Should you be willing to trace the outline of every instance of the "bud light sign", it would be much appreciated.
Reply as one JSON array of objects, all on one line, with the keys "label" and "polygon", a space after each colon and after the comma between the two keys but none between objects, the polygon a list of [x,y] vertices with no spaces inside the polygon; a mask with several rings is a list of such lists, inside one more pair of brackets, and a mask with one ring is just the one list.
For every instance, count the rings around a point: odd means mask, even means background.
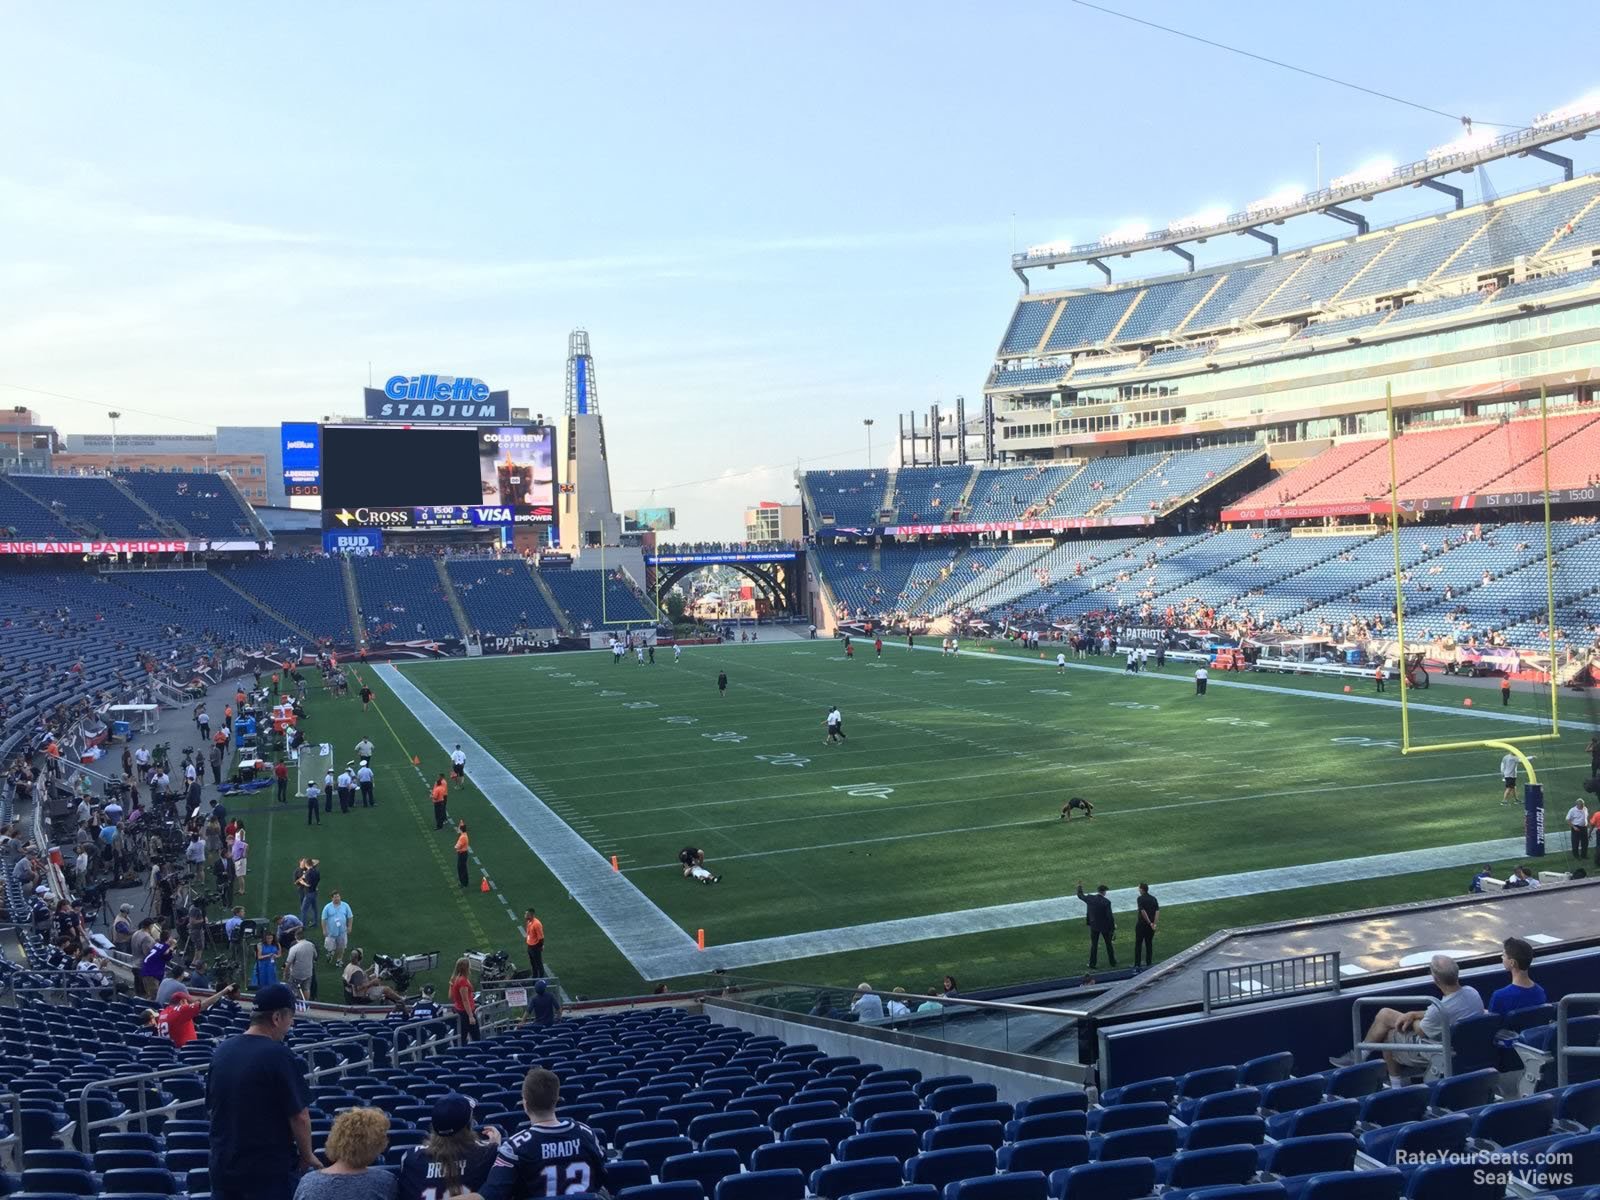
[{"label": "bud light sign", "polygon": [[337,529],[325,530],[323,537],[324,551],[329,554],[370,555],[380,552],[383,546],[383,534],[379,528],[353,530]]}]

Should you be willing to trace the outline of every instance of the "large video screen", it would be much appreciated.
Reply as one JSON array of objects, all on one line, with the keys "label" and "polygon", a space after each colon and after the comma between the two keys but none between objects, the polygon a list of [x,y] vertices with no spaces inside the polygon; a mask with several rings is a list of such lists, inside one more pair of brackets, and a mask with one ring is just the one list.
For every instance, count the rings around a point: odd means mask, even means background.
[{"label": "large video screen", "polygon": [[555,506],[554,431],[550,426],[387,426],[351,424],[322,427],[322,500],[325,528],[377,528],[398,530],[550,523]]}]

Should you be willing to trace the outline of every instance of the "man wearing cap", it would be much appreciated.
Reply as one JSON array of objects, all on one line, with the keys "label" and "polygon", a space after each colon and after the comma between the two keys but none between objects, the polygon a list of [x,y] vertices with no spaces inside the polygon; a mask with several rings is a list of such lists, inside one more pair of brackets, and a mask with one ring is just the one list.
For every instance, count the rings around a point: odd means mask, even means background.
[{"label": "man wearing cap", "polygon": [[356,772],[355,778],[360,792],[362,807],[373,807],[375,803],[373,796],[373,773],[367,760],[362,760]]},{"label": "man wearing cap", "polygon": [[341,894],[337,889],[332,892],[330,902],[324,906],[320,914],[320,923],[324,936],[324,947],[335,966],[339,966],[344,952],[348,945],[348,938],[353,926],[353,909],[342,900]]},{"label": "man wearing cap", "polygon": [[434,1101],[428,1142],[407,1152],[400,1167],[397,1200],[424,1200],[479,1192],[493,1165],[501,1142],[501,1132],[493,1126],[485,1126],[480,1134],[472,1128],[473,1103],[467,1096],[451,1093],[439,1097]]},{"label": "man wearing cap", "polygon": [[180,985],[173,992],[160,1011],[147,1010],[145,1021],[160,1034],[169,1038],[175,1047],[180,1048],[196,1038],[195,1024],[199,1015],[223,999],[237,996],[237,987],[233,986],[215,993],[201,1001],[196,1001],[186,988]]},{"label": "man wearing cap", "polygon": [[111,937],[113,948],[125,954],[129,952],[134,928],[131,916],[132,906],[126,902],[119,906],[118,914],[113,923]]},{"label": "man wearing cap", "polygon": [[297,1174],[322,1167],[313,1151],[308,1090],[301,1065],[283,1042],[294,1021],[296,998],[289,986],[276,982],[257,991],[250,1022],[244,1033],[225,1039],[213,1052],[206,1081],[206,1108],[210,1120],[209,1177],[214,1200],[291,1200]]}]

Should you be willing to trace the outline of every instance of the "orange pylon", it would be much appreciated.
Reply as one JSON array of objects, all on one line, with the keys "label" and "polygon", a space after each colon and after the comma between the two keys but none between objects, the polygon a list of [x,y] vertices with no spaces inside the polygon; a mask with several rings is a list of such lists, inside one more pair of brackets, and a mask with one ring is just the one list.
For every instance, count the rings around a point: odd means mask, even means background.
[{"label": "orange pylon", "polygon": [[481,880],[480,889],[481,893],[487,893],[491,891],[490,883],[485,875]]},{"label": "orange pylon", "polygon": [[612,855],[610,861],[613,872],[618,872],[620,868],[618,858],[616,855]]},{"label": "orange pylon", "polygon": [[705,933],[703,929],[697,929],[697,948],[702,951],[705,949]]}]

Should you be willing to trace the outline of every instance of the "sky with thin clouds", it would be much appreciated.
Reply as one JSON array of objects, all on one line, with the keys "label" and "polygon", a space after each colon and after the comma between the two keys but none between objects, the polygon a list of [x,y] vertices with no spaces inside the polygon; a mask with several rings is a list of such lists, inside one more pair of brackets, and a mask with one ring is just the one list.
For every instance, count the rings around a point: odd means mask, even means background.
[{"label": "sky with thin clouds", "polygon": [[[685,537],[738,537],[746,504],[792,497],[794,469],[866,464],[865,418],[874,418],[873,460],[888,463],[897,413],[977,398],[1019,289],[1008,254],[1032,242],[1090,240],[1137,217],[1152,226],[1214,205],[1236,208],[1287,183],[1335,175],[1379,154],[1407,161],[1460,133],[1451,120],[1236,57],[1069,3],[866,5],[438,3],[241,6],[204,4],[12,3],[0,6],[8,62],[0,86],[0,400],[33,408],[66,433],[106,432],[115,407],[124,432],[186,432],[358,412],[367,377],[432,372],[478,376],[538,412],[561,412],[567,332],[590,330],[618,506],[674,505]],[[1214,9],[1157,0],[1125,10],[1441,108],[1513,127],[1596,87],[1590,4],[1548,3],[1522,17],[1487,2],[1330,11],[1247,3]],[[1550,180],[1553,168],[1521,161],[1462,178],[1469,201]],[[1443,196],[1409,192],[1373,207],[1394,217],[1442,208]],[[1299,244],[1342,233],[1326,221],[1285,237]],[[1175,259],[1115,268],[1144,275],[1181,269]],[[1040,286],[1088,285],[1093,277],[1061,271]],[[1593,140],[1573,146],[1581,170],[1594,168]],[[1212,259],[1246,253],[1238,243],[1203,250]]]}]

